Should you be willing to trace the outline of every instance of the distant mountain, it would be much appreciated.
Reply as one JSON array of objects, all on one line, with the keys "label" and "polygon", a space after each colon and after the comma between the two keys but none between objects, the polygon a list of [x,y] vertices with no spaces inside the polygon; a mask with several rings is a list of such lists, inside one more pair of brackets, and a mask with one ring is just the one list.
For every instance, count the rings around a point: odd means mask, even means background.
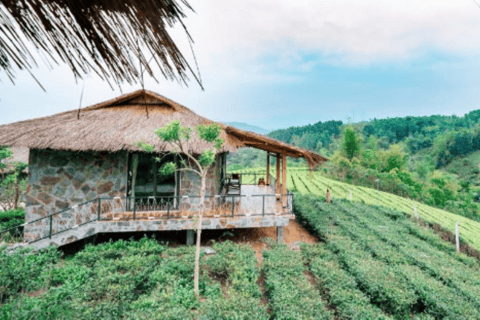
[{"label": "distant mountain", "polygon": [[228,122],[224,124],[226,124],[244,130],[246,130],[261,134],[266,135],[271,131],[255,126],[245,123],[237,122]]}]

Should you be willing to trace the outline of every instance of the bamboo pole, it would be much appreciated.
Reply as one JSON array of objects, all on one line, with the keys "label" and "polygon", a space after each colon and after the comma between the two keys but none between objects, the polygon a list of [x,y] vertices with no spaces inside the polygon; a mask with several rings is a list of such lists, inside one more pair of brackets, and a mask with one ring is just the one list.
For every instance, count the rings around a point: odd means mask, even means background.
[{"label": "bamboo pole", "polygon": [[266,185],[268,186],[270,183],[270,154],[271,153],[267,152],[267,162],[266,167],[267,171],[266,176]]},{"label": "bamboo pole", "polygon": [[287,195],[286,197],[287,191],[286,185],[287,183],[287,166],[286,155],[284,154],[282,154],[282,195],[283,193],[282,202],[284,207],[288,206],[287,205]]},{"label": "bamboo pole", "polygon": [[277,154],[276,157],[276,181],[275,192],[276,194],[280,194],[281,193],[280,188],[280,181],[281,183],[280,176],[280,154]]}]

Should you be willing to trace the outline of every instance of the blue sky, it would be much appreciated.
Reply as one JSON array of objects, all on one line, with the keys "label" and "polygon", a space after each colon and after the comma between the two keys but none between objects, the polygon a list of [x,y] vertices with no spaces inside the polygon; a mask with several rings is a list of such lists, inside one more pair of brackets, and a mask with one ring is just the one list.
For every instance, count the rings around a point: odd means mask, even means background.
[{"label": "blue sky", "polygon": [[[196,12],[187,14],[186,24],[195,41],[194,47],[205,88],[203,92],[194,81],[187,87],[161,79],[159,83],[147,78],[146,87],[181,103],[198,113],[211,119],[224,122],[239,121],[270,129],[299,125],[334,119],[345,121],[350,116],[356,120],[412,115],[455,114],[460,115],[480,107],[480,9],[471,1],[384,1],[303,1],[272,0],[258,1],[249,0],[239,1],[200,0],[192,4]],[[15,86],[0,72],[0,124],[38,117],[78,108],[82,86],[85,86],[82,107],[120,95],[119,88],[113,89],[93,75],[76,82],[68,69],[61,65],[49,70],[40,61],[40,67],[32,71],[47,89],[45,94],[26,73],[18,71]],[[193,58],[185,41],[185,34],[173,29],[174,37],[191,63]],[[123,93],[139,89],[139,85],[122,85]]]}]

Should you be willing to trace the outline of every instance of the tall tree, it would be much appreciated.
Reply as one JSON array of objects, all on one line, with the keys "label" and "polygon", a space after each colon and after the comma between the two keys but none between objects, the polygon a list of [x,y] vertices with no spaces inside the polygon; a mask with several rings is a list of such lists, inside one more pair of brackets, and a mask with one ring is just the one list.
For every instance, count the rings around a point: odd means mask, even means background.
[{"label": "tall tree", "polygon": [[346,153],[345,154],[350,161],[356,156],[359,155],[361,147],[361,140],[360,136],[356,133],[355,129],[351,126],[347,126],[344,131],[342,146],[342,150]]},{"label": "tall tree", "polygon": [[[194,291],[197,296],[199,292],[199,269],[200,249],[202,226],[202,222],[205,205],[206,182],[208,172],[214,163],[216,154],[222,147],[224,140],[219,137],[221,130],[221,126],[214,123],[207,126],[202,124],[195,127],[198,137],[204,141],[211,144],[211,148],[206,148],[200,156],[196,156],[185,147],[191,137],[192,128],[181,126],[180,121],[176,120],[163,127],[155,131],[156,135],[163,141],[173,146],[174,152],[182,159],[180,169],[175,162],[168,162],[162,165],[159,172],[163,175],[170,175],[176,171],[189,171],[198,175],[201,179],[200,194],[200,206],[197,227],[196,252],[195,259],[194,282]],[[147,152],[154,152],[154,147],[144,142],[139,142],[137,145]]]}]

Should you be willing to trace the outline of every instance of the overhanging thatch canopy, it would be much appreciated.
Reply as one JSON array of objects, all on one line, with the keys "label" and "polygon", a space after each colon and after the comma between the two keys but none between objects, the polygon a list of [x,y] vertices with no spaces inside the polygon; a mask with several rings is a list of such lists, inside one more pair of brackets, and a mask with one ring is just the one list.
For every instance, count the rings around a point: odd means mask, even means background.
[{"label": "overhanging thatch canopy", "polygon": [[[33,149],[53,149],[83,151],[91,150],[113,152],[123,150],[137,151],[140,149],[134,144],[142,140],[153,145],[158,152],[166,152],[171,151],[170,146],[162,141],[154,134],[155,130],[175,120],[179,120],[183,126],[194,127],[200,124],[209,124],[213,122],[198,115],[189,109],[154,92],[140,90],[92,106],[81,109],[80,113],[76,110],[69,111],[51,116],[0,126],[0,146],[25,147]],[[310,165],[314,166],[327,159],[316,153],[258,134],[222,124],[221,137],[225,139],[225,143],[222,152],[231,152],[243,147],[252,147],[297,158],[302,157],[306,159]],[[206,148],[211,146],[199,139],[194,131],[190,143],[185,148],[194,153],[199,154]]]},{"label": "overhanging thatch canopy", "polygon": [[[139,81],[142,67],[153,77],[149,62],[151,55],[166,79],[176,79],[185,83],[187,79],[187,72],[192,70],[170,36],[167,29],[177,24],[185,28],[182,20],[185,16],[183,9],[193,10],[185,0],[1,0],[0,5],[0,70],[4,70],[11,79],[15,69],[30,69],[36,62],[30,52],[33,47],[43,55],[49,57],[51,62],[58,58],[69,65],[75,75],[80,77],[93,71],[105,79],[119,83],[125,81],[131,83]],[[142,47],[146,50],[147,56],[141,51]]]}]

